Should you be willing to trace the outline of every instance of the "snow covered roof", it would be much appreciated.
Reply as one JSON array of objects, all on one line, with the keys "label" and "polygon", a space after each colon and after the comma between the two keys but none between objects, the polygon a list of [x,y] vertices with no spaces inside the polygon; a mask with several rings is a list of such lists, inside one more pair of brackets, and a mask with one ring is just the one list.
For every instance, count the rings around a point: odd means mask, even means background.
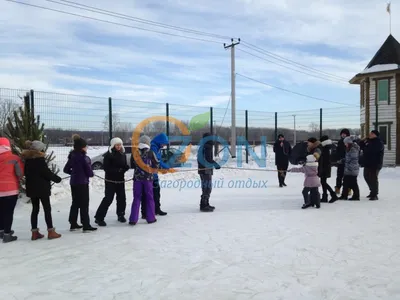
[{"label": "snow covered roof", "polygon": [[366,69],[359,74],[364,74],[380,72],[395,70],[400,69],[400,64],[378,64]]},{"label": "snow covered roof", "polygon": [[354,76],[349,82],[352,84],[359,84],[362,79],[368,76],[368,74],[385,72],[390,73],[390,71],[396,72],[396,73],[400,72],[400,43],[390,34],[383,44],[363,71]]},{"label": "snow covered roof", "polygon": [[380,48],[367,66],[366,69],[368,69],[374,66],[379,65],[397,64],[398,66],[400,63],[400,43],[390,34],[386,40]]}]

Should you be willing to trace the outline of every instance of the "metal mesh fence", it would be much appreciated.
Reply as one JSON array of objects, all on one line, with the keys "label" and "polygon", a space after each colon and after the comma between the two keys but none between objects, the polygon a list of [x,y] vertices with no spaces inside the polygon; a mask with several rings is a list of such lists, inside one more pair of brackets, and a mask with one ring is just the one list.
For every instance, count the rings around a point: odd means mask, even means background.
[{"label": "metal mesh fence", "polygon": [[[4,135],[6,128],[7,119],[18,107],[23,106],[26,100],[45,125],[45,132],[46,140],[51,146],[56,155],[65,156],[70,151],[72,143],[71,136],[76,133],[86,139],[89,145],[95,147],[107,146],[110,138],[118,135],[126,144],[130,144],[133,130],[145,119],[153,118],[151,123],[143,128],[142,132],[152,137],[161,132],[167,133],[173,141],[175,136],[183,135],[181,131],[174,120],[178,120],[190,129],[192,144],[198,143],[204,133],[212,131],[230,143],[231,137],[231,107],[215,108],[161,103],[134,101],[126,99],[113,99],[106,97],[85,96],[36,91],[7,89],[0,89],[0,134]],[[268,143],[272,143],[278,134],[283,133],[289,142],[294,143],[305,140],[311,136],[318,138],[322,135],[327,135],[333,139],[338,139],[341,128],[349,128],[352,134],[360,134],[360,111],[358,107],[339,107],[335,108],[279,112],[247,111],[247,129],[246,125],[246,111],[236,110],[236,130],[237,136],[248,136],[248,143],[255,145],[261,142],[261,136],[266,136]],[[168,116],[171,122],[166,122]],[[153,119],[159,117],[157,121]]]}]

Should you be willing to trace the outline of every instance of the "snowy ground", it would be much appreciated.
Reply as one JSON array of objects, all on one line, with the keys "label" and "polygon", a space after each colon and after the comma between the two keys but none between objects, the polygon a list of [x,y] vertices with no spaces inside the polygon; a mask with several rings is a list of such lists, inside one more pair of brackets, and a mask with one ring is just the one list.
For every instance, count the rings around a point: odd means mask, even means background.
[{"label": "snowy ground", "polygon": [[[162,207],[168,212],[168,216],[158,218],[158,222],[151,225],[141,223],[134,227],[116,223],[115,204],[110,209],[107,219],[109,226],[91,234],[69,233],[68,217],[70,199],[67,181],[55,187],[53,205],[54,224],[63,236],[60,240],[30,242],[30,205],[19,203],[13,225],[20,241],[10,244],[0,244],[0,299],[59,300],[80,299],[116,300],[147,299],[221,300],[246,299],[331,300],[400,299],[400,240],[398,234],[400,207],[394,187],[400,181],[399,169],[386,169],[381,172],[380,201],[372,202],[366,200],[367,189],[361,175],[359,179],[363,200],[355,203],[340,201],[334,204],[324,204],[321,209],[301,210],[302,201],[301,192],[303,179],[302,174],[288,174],[287,188],[278,188],[276,172],[233,170],[223,169],[216,172],[215,180],[224,180],[224,188],[213,189],[212,204],[216,206],[215,212],[210,214],[198,212],[200,190],[192,188],[163,188],[162,193]],[[91,217],[103,196],[103,184],[98,178],[91,182]],[[268,180],[267,188],[227,188],[229,180],[249,180],[256,182]],[[183,180],[198,179],[194,171],[162,176],[162,180]],[[128,213],[132,195],[132,182],[127,183]],[[274,169],[273,163],[269,157],[268,169]],[[40,225],[45,228],[41,214]],[[334,186],[334,177],[329,181]]]}]

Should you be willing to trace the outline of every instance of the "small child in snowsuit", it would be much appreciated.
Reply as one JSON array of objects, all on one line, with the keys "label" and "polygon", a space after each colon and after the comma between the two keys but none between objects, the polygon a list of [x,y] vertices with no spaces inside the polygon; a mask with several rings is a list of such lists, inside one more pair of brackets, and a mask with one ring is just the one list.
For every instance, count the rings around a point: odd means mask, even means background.
[{"label": "small child in snowsuit", "polygon": [[318,163],[314,155],[308,155],[306,164],[304,166],[297,168],[292,168],[288,170],[288,172],[297,173],[305,173],[304,187],[302,192],[304,200],[304,205],[302,206],[302,210],[315,205],[316,208],[320,208],[320,197],[318,189],[321,185],[320,180],[318,176]]},{"label": "small child in snowsuit", "polygon": [[[359,173],[359,156],[360,148],[357,143],[354,142],[352,137],[348,136],[343,141],[345,145],[346,151],[345,158],[340,161],[344,164],[344,169],[343,188],[341,197],[338,199],[344,200],[360,201],[360,195],[359,188],[357,180]],[[348,200],[349,193],[349,189],[354,191],[353,197]]]},{"label": "small child in snowsuit", "polygon": [[138,149],[139,147],[140,158],[130,160],[133,168],[134,168],[134,197],[131,208],[131,214],[129,220],[129,225],[136,225],[139,218],[139,210],[143,194],[144,195],[146,208],[145,211],[146,215],[145,218],[149,224],[157,222],[155,215],[155,204],[153,194],[153,184],[154,176],[150,168],[157,169],[161,166],[154,152],[150,148],[150,139],[146,136],[142,136],[139,141]]},{"label": "small child in snowsuit", "polygon": [[12,228],[14,212],[18,199],[19,191],[19,181],[23,175],[23,166],[20,158],[12,153],[10,143],[7,138],[0,137],[0,239],[5,243],[13,242],[17,240],[17,236],[13,236],[14,232]]}]

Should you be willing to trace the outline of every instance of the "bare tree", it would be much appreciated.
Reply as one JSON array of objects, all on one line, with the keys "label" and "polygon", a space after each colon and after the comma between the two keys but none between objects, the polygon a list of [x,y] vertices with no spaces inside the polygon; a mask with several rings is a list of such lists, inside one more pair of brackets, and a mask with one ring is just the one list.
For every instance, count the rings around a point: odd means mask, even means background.
[{"label": "bare tree", "polygon": [[[121,124],[119,115],[117,113],[113,113],[112,116],[112,128],[113,132],[117,132],[120,131],[120,126]],[[108,114],[104,117],[103,124],[103,129],[108,132],[109,130],[109,116]]]},{"label": "bare tree", "polygon": [[316,123],[312,122],[309,126],[311,134],[312,133],[318,133],[320,130],[320,126]]},{"label": "bare tree", "polygon": [[6,125],[8,121],[8,118],[12,116],[13,112],[19,107],[18,103],[14,101],[11,99],[1,99],[0,97],[0,136],[4,136],[5,131],[6,129]]}]

